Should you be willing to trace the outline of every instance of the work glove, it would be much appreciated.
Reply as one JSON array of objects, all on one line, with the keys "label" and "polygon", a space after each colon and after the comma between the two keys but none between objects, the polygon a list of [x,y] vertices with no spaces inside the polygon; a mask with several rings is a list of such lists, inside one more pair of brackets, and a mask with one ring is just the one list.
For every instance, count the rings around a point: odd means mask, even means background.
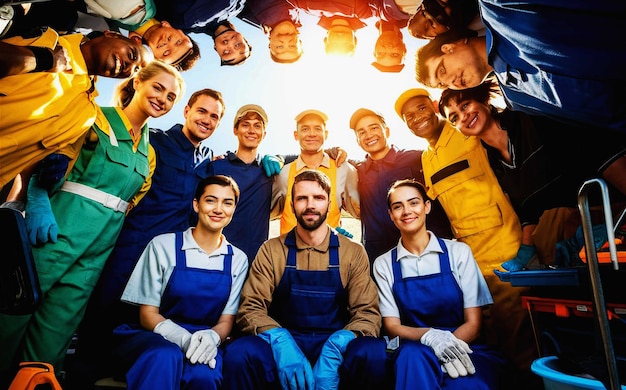
[{"label": "work glove", "polygon": [[38,167],[38,185],[43,188],[50,189],[64,178],[69,164],[69,157],[62,154],[51,154],[39,162]]},{"label": "work glove", "polygon": [[269,155],[265,155],[262,159],[261,163],[265,173],[267,177],[271,177],[275,175],[279,174],[285,162],[279,156]]},{"label": "work glove", "polygon": [[449,331],[442,330],[431,328],[421,337],[420,342],[425,345],[431,347],[442,365],[442,370],[448,374],[452,378],[474,374],[476,370],[468,354],[472,352],[467,343],[457,338]]},{"label": "work glove", "polygon": [[353,238],[353,234],[352,234],[348,231],[341,227],[336,227],[335,229],[337,232],[338,233],[343,235],[349,238]]},{"label": "work glove", "polygon": [[280,383],[283,389],[306,390],[310,390],[314,389],[315,381],[310,363],[306,357],[302,352],[289,332],[284,328],[277,327],[257,335],[270,344],[277,369]]},{"label": "work glove", "polygon": [[518,271],[523,269],[532,259],[536,254],[536,250],[534,245],[521,244],[516,256],[514,258],[503,263],[500,265],[507,271]]},{"label": "work glove", "polygon": [[27,194],[27,199],[25,207],[25,222],[30,242],[33,246],[38,245],[42,245],[50,241],[53,243],[57,242],[58,227],[53,213],[51,207],[48,191],[38,185],[38,175],[33,175],[29,182]]},{"label": "work glove", "polygon": [[339,369],[344,360],[343,356],[349,342],[357,337],[352,331],[342,329],[335,332],[329,337],[323,346],[318,359],[313,369],[313,373],[315,380],[315,390],[326,390],[337,389],[339,384]]},{"label": "work glove", "polygon": [[215,360],[221,340],[219,335],[212,329],[198,330],[192,334],[186,354],[187,359],[193,364],[199,363],[200,364],[207,364],[211,369],[215,368],[216,360]]},{"label": "work glove", "polygon": [[181,326],[177,324],[169,319],[159,322],[154,328],[153,332],[159,334],[169,341],[179,346],[184,353],[186,353],[189,347],[191,337],[192,337],[191,333]]},{"label": "work glove", "polygon": [[[579,255],[580,251],[585,246],[585,240],[582,226],[579,226],[573,236],[564,240],[560,241],[556,243],[555,261],[555,265],[567,267],[581,265],[583,262]],[[592,230],[596,249],[599,249],[602,245],[608,241],[608,237],[606,227],[605,225],[593,225]]]}]

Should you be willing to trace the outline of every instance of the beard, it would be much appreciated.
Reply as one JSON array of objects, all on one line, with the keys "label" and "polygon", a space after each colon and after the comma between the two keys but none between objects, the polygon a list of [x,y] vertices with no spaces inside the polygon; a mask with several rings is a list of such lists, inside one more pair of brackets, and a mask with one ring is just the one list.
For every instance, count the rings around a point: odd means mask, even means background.
[{"label": "beard", "polygon": [[[310,209],[306,209],[305,211],[299,214],[296,214],[296,219],[299,225],[304,229],[308,231],[312,231],[315,230],[325,223],[328,213],[328,209],[323,213],[315,211]],[[313,214],[317,215],[319,218],[313,220],[307,219],[303,216],[308,213],[307,217]]]}]

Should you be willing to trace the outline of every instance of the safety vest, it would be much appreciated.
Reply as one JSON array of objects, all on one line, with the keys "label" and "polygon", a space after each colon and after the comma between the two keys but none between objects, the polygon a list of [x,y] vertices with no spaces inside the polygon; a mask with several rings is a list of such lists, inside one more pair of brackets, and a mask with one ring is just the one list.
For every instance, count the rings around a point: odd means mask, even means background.
[{"label": "safety vest", "polygon": [[[330,162],[330,167],[326,168],[327,167],[320,166],[316,169],[324,173],[329,177],[331,182],[330,207],[326,223],[334,228],[339,226],[341,215],[340,205],[337,200],[337,179],[336,181],[337,167],[335,161],[331,159]],[[296,162],[294,161],[290,166],[285,204],[280,220],[280,235],[285,234],[296,226],[296,219],[292,205],[292,187],[297,173],[296,168]]]}]

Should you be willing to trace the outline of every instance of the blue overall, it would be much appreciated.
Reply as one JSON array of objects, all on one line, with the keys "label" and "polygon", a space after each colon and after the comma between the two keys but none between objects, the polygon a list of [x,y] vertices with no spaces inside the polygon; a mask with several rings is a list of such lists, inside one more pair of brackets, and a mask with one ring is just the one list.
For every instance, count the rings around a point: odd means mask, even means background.
[{"label": "blue overall", "polygon": [[[130,325],[122,325],[114,331],[121,342],[114,353],[129,367],[126,377],[129,389],[216,389],[222,386],[222,353],[218,350],[215,370],[204,364],[192,364],[185,358],[185,354],[177,345],[166,340],[161,335]],[[187,267],[185,253],[182,249],[182,232],[176,232],[176,266],[171,275],[161,300],[160,314],[193,333],[198,330],[209,328],[216,324],[229,298],[232,280],[231,268],[233,249],[228,244],[228,254],[224,258],[223,271],[192,268]]]},{"label": "blue overall", "polygon": [[[331,233],[329,249],[329,269],[324,271],[296,270],[296,256],[297,252],[294,228],[286,236],[285,243],[288,247],[287,261],[285,271],[274,292],[273,299],[268,311],[270,315],[285,328],[288,329],[301,350],[310,362],[314,366],[325,342],[332,333],[345,327],[351,319],[348,309],[347,293],[341,281],[339,255],[339,240],[335,232]],[[271,348],[267,342],[256,336],[248,336],[237,340],[226,347],[227,362],[224,371],[224,387],[240,389],[280,388],[276,372],[276,367]],[[371,337],[358,337],[349,344],[344,359],[344,367],[351,366],[358,355],[359,362],[363,361],[371,342],[378,339]],[[350,381],[354,376],[342,367],[339,374]],[[369,381],[366,375],[362,382]]]},{"label": "blue overall", "polygon": [[[438,239],[443,252],[439,255],[440,273],[428,275],[403,278],[400,264],[397,260],[397,248],[392,249],[392,263],[394,275],[393,291],[400,313],[402,324],[413,327],[430,327],[453,331],[464,322],[463,294],[451,271],[447,248],[443,240]],[[476,374],[453,379],[442,372],[438,359],[431,348],[413,340],[402,340],[401,345],[391,357],[394,369],[396,389],[498,389],[499,372],[502,368],[503,361],[496,352],[485,346],[473,344],[470,346],[473,351],[470,357],[476,369]]]}]

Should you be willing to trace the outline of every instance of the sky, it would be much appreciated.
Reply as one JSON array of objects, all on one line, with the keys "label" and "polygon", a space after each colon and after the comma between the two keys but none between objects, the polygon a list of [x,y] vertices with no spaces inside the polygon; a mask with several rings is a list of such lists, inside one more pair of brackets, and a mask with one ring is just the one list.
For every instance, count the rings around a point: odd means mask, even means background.
[{"label": "sky", "polygon": [[[231,20],[237,29],[244,35],[253,48],[250,58],[239,66],[221,66],[211,38],[204,34],[190,34],[201,48],[201,58],[192,69],[182,73],[186,83],[185,93],[169,113],[159,118],[149,119],[149,127],[166,130],[176,123],[184,123],[183,109],[193,91],[209,87],[222,92],[225,101],[226,109],[220,125],[215,132],[205,143],[218,154],[236,150],[237,142],[232,132],[234,116],[239,107],[246,104],[257,104],[263,107],[268,115],[267,136],[258,149],[261,154],[299,154],[299,146],[293,135],[296,114],[306,109],[319,109],[329,116],[327,127],[330,135],[324,147],[339,146],[346,150],[350,159],[362,160],[365,154],[356,142],[354,133],[349,127],[349,118],[356,109],[363,107],[380,112],[385,118],[391,132],[390,141],[402,149],[424,149],[427,145],[426,141],[412,135],[394,110],[395,100],[405,89],[423,87],[415,81],[414,58],[416,50],[427,41],[414,38],[402,29],[407,50],[404,69],[398,73],[382,73],[372,66],[374,44],[378,34],[374,19],[366,20],[367,26],[357,31],[357,47],[354,56],[337,58],[326,56],[323,41],[326,31],[317,25],[317,18],[303,14],[301,31],[304,53],[300,60],[291,64],[274,63],[270,58],[267,38],[262,31],[238,19]],[[96,101],[103,106],[110,106],[114,87],[120,80],[99,78],[97,84],[99,95]],[[435,99],[441,91],[429,89]]]}]

